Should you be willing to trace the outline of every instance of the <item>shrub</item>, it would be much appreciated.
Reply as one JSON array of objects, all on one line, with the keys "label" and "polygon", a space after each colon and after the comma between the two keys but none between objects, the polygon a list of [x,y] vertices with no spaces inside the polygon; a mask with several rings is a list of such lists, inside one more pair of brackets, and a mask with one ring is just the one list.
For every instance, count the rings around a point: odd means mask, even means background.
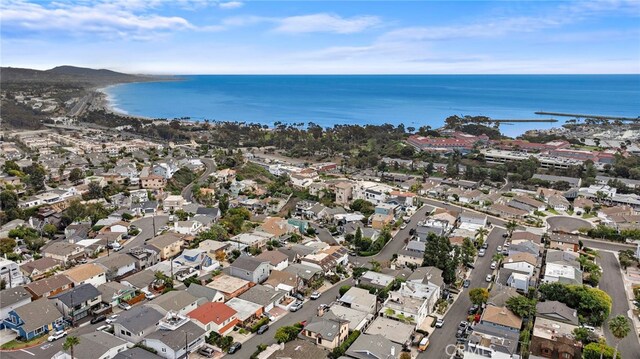
[{"label": "shrub", "polygon": [[266,324],[269,322],[269,318],[268,317],[264,317],[259,320],[253,325],[251,326],[250,331],[253,333],[255,333],[261,326]]},{"label": "shrub", "polygon": [[356,330],[350,333],[350,334],[342,344],[334,349],[333,350],[330,354],[329,357],[335,359],[339,358],[339,357],[343,356],[346,351],[359,336],[360,332]]}]

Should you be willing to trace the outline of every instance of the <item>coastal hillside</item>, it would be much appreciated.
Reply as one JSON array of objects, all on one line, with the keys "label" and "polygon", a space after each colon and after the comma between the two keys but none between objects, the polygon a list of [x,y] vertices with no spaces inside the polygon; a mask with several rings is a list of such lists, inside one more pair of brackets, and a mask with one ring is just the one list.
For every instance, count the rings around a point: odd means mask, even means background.
[{"label": "coastal hillside", "polygon": [[129,82],[136,82],[157,80],[157,78],[149,76],[132,75],[113,71],[105,69],[97,69],[69,66],[60,66],[47,70],[38,70],[22,68],[4,67],[0,68],[0,81],[2,84],[17,83],[63,83],[75,85],[86,85],[90,86]]}]

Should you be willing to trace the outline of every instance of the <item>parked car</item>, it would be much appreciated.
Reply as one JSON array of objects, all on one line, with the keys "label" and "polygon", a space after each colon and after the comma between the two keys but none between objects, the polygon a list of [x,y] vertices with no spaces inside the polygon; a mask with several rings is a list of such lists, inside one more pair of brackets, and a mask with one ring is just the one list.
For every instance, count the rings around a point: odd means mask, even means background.
[{"label": "parked car", "polygon": [[589,325],[583,324],[582,323],[581,327],[590,331],[593,332],[596,330],[595,327]]},{"label": "parked car", "polygon": [[115,314],[110,316],[106,319],[106,321],[109,325],[110,324],[116,321],[116,320],[118,316],[119,315]]},{"label": "parked car", "polygon": [[103,325],[96,328],[96,331],[107,331],[111,329],[112,327],[111,325],[107,324],[105,325]]},{"label": "parked car", "polygon": [[502,236],[503,238],[507,238],[508,237],[508,233],[504,233]]},{"label": "parked car", "polygon": [[478,254],[479,257],[484,257],[486,253],[486,250],[484,248],[480,248],[482,249],[479,249]]},{"label": "parked car", "polygon": [[233,354],[242,348],[242,344],[238,342],[236,342],[232,344],[227,353],[229,354]]},{"label": "parked car", "polygon": [[470,281],[469,279],[465,279],[463,282],[463,288],[468,288],[470,285]]},{"label": "parked car", "polygon": [[487,243],[486,241],[482,244],[481,249],[486,249],[484,250],[488,249],[488,241]]},{"label": "parked car", "polygon": [[303,303],[301,301],[297,301],[290,307],[290,311],[292,312],[296,312],[297,311],[303,307]]},{"label": "parked car", "polygon": [[497,252],[501,252],[502,250],[502,246],[498,245],[496,250]]},{"label": "parked car", "polygon": [[266,325],[262,325],[259,329],[255,332],[260,335],[264,333],[269,330],[269,325],[265,324]]},{"label": "parked car", "polygon": [[107,319],[105,315],[99,315],[91,319],[90,323],[93,324],[103,321],[105,321]]},{"label": "parked car", "polygon": [[493,279],[493,275],[491,274],[487,274],[486,279],[485,277],[486,282],[491,282]]},{"label": "parked car", "polygon": [[52,342],[58,339],[62,338],[67,335],[67,332],[64,330],[60,330],[51,334],[47,339],[50,342]]},{"label": "parked car", "polygon": [[319,299],[321,294],[319,292],[315,291],[310,295],[310,299],[313,300]]},{"label": "parked car", "polygon": [[442,319],[437,319],[436,322],[435,327],[438,328],[442,328],[444,324],[444,320]]},{"label": "parked car", "polygon": [[481,308],[477,305],[473,305],[469,308],[468,313],[470,315],[478,313],[476,312]]},{"label": "parked car", "polygon": [[208,346],[203,346],[198,350],[198,354],[207,358],[211,358],[213,357],[215,352],[214,349]]},{"label": "parked car", "polygon": [[269,321],[275,321],[275,317],[269,313],[264,311],[263,316],[269,318]]},{"label": "parked car", "polygon": [[497,263],[496,261],[492,261],[490,265],[490,268],[493,270],[497,268]]},{"label": "parked car", "polygon": [[121,302],[118,306],[122,309],[124,310],[128,310],[132,308],[129,304],[125,302]]},{"label": "parked car", "polygon": [[297,292],[293,294],[293,297],[299,300],[300,301],[304,301],[305,297],[304,299],[304,296],[300,293]]},{"label": "parked car", "polygon": [[407,226],[406,222],[405,224],[404,222],[400,227],[401,230],[404,230]]}]

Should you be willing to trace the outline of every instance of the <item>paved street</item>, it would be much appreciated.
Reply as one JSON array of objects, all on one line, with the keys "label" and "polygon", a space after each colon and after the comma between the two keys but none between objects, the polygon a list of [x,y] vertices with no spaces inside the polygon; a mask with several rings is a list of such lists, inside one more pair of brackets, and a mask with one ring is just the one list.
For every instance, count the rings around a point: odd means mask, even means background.
[{"label": "paved street", "polygon": [[189,202],[193,202],[193,196],[192,189],[194,184],[206,180],[210,174],[214,172],[216,167],[213,159],[200,158],[206,168],[205,170],[196,181],[192,182],[183,189],[181,194],[184,199]]},{"label": "paved street", "polygon": [[569,232],[577,231],[582,228],[589,228],[594,227],[592,223],[586,220],[578,218],[566,216],[556,216],[545,219],[551,230],[557,229],[561,229]]},{"label": "paved street", "polygon": [[[602,266],[603,272],[599,287],[611,296],[613,303],[610,318],[619,315],[628,316],[630,302],[627,297],[618,261],[612,253],[599,251],[600,257],[598,263]],[[622,358],[627,359],[636,359],[640,358],[640,343],[638,339],[638,335],[633,324],[631,324],[631,331],[628,336],[620,342],[619,349]],[[617,339],[609,332],[608,321],[603,327],[607,341],[610,345],[615,345]]]},{"label": "paved street", "polygon": [[488,248],[487,253],[484,257],[478,257],[475,263],[470,277],[471,283],[470,287],[463,290],[458,298],[449,310],[444,319],[445,323],[443,327],[435,330],[430,337],[430,345],[427,350],[419,355],[418,358],[438,358],[438,359],[451,357],[454,352],[452,345],[455,345],[457,328],[459,323],[466,320],[468,315],[467,313],[472,304],[468,295],[468,290],[479,287],[487,287],[488,283],[485,280],[486,275],[491,272],[490,265],[492,256],[496,251],[497,246],[502,244],[505,239],[501,236],[507,231],[498,227],[494,227],[487,237]]},{"label": "paved street", "polygon": [[270,345],[276,343],[274,336],[277,328],[284,326],[289,326],[305,320],[309,321],[313,317],[317,315],[317,309],[320,304],[329,304],[335,300],[339,294],[339,288],[344,285],[355,285],[351,279],[346,280],[337,284],[321,295],[319,299],[313,301],[309,300],[304,304],[303,308],[296,312],[291,312],[287,314],[279,320],[272,324],[270,329],[264,335],[257,335],[245,342],[239,353],[239,358],[248,358],[256,349],[257,345],[262,344]]},{"label": "paved street", "polygon": [[[449,203],[436,200],[430,198],[420,197],[423,203],[453,211],[462,212],[460,211],[465,211],[481,213],[461,206]],[[496,225],[504,227],[508,221],[503,219],[488,215],[488,221]]]}]

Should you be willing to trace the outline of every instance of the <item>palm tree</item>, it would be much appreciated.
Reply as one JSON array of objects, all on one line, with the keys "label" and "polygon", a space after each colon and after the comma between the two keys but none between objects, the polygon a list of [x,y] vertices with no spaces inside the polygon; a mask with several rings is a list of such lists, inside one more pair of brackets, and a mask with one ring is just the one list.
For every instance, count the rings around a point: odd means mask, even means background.
[{"label": "palm tree", "polygon": [[502,253],[497,253],[493,255],[492,260],[500,264],[505,257]]},{"label": "palm tree", "polygon": [[614,337],[617,339],[616,345],[615,345],[613,358],[617,358],[618,346],[621,340],[627,336],[630,331],[630,325],[628,319],[622,315],[618,315],[610,320],[608,324],[609,324],[609,328]]},{"label": "palm tree", "polygon": [[476,233],[476,238],[479,240],[483,240],[486,235],[488,234],[488,230],[484,227],[481,227],[477,229],[475,235]]},{"label": "palm tree", "polygon": [[80,341],[78,337],[72,336],[68,336],[63,344],[63,350],[69,350],[71,358],[72,359],[74,359],[74,347],[80,344]]},{"label": "palm tree", "polygon": [[515,221],[511,220],[510,221],[506,223],[506,229],[508,230],[509,236],[510,236],[517,227],[517,223]]}]

